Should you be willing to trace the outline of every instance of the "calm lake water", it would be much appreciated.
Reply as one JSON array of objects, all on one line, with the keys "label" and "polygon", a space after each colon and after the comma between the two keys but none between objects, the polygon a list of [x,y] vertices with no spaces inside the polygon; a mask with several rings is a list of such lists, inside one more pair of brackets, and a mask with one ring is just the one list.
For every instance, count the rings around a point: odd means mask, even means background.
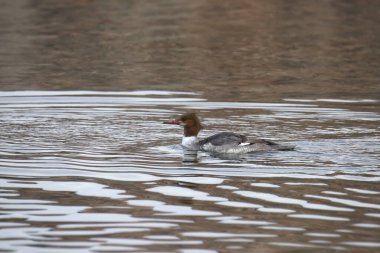
[{"label": "calm lake water", "polygon": [[[122,1],[50,1],[17,0],[0,2],[0,252],[168,252],[191,253],[241,252],[380,252],[380,27],[380,2],[374,1]],[[180,146],[182,128],[161,123],[188,111],[198,112],[204,126],[200,138],[222,131],[233,131],[297,146],[295,151],[253,153],[237,156],[214,156],[201,152],[191,156],[184,154]]]}]

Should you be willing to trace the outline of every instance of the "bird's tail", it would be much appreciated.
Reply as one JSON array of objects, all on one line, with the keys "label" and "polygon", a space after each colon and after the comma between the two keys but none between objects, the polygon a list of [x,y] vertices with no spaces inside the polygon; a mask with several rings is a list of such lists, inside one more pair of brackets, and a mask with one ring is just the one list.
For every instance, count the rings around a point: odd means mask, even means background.
[{"label": "bird's tail", "polygon": [[295,150],[296,146],[294,145],[277,145],[276,149],[282,151],[290,151]]}]

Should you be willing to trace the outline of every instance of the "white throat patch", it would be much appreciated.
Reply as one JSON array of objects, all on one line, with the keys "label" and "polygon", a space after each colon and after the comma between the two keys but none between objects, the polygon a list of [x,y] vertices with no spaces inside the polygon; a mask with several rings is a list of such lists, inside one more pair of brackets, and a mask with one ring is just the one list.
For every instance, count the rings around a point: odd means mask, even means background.
[{"label": "white throat patch", "polygon": [[181,143],[184,148],[189,149],[195,150],[199,149],[198,140],[199,139],[195,136],[185,137],[185,135],[182,139],[182,143]]}]

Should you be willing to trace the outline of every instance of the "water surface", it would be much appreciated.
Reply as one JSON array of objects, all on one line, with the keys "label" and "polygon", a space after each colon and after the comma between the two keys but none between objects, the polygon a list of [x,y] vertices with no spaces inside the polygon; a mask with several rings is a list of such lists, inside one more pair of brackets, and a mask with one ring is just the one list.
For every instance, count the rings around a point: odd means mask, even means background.
[{"label": "water surface", "polygon": [[[181,253],[252,252],[380,252],[380,84],[380,1],[292,1],[221,0],[217,1],[192,0],[136,1],[68,0],[64,1],[0,0],[0,252],[177,252]],[[188,111],[196,111],[204,123],[201,138],[222,131],[232,131],[298,146],[295,151],[256,153],[239,156],[214,156],[204,153],[184,155],[179,145],[182,134],[181,128],[161,123]]]},{"label": "water surface", "polygon": [[[148,251],[153,252],[200,252],[226,252],[246,252],[258,249],[273,250],[300,248],[331,251],[365,249],[369,252],[380,247],[378,240],[380,225],[379,123],[380,115],[374,112],[352,110],[350,106],[364,104],[379,107],[379,100],[302,100],[286,99],[277,103],[247,102],[211,102],[196,93],[188,92],[151,91],[113,92],[68,91],[64,92],[0,92],[0,121],[1,209],[1,250],[23,252],[66,252],[71,249],[80,252]],[[229,157],[216,157],[200,152],[192,162],[184,162],[183,153],[179,146],[182,130],[177,126],[165,125],[161,122],[189,110],[199,111],[205,126],[202,137],[216,132],[233,130],[254,137],[266,137],[298,146],[295,151],[258,153]]]}]

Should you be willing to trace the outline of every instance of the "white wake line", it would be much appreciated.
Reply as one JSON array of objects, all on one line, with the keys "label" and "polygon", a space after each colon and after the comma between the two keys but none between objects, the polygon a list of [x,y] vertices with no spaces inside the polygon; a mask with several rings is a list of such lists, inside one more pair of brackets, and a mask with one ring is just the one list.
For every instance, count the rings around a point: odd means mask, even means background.
[{"label": "white wake line", "polygon": [[0,91],[0,97],[23,97],[34,96],[32,97],[39,96],[63,96],[76,95],[74,96],[83,95],[120,95],[118,96],[124,95],[135,96],[158,95],[164,96],[171,95],[198,95],[201,93],[190,92],[168,91],[149,90],[141,91],[34,91],[29,91]]}]

